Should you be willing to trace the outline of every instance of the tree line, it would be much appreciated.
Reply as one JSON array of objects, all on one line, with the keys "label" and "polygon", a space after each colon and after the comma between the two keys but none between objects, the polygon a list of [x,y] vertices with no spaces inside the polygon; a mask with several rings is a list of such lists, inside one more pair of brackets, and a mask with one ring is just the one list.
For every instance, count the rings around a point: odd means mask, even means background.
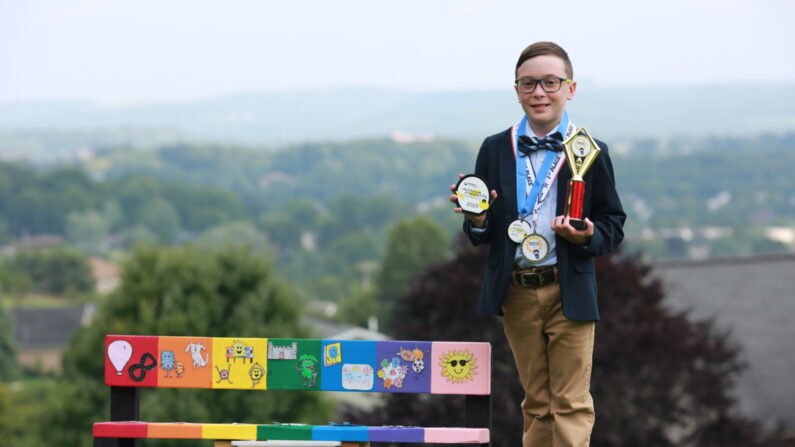
[{"label": "tree line", "polygon": [[[247,221],[269,234],[289,251],[295,252],[300,231],[322,224],[320,241],[328,243],[348,229],[336,228],[329,218],[320,223],[313,221],[316,216],[333,216],[339,207],[369,208],[380,199],[385,202],[377,212],[355,210],[384,242],[383,220],[379,216],[411,215],[420,211],[428,213],[452,234],[457,230],[443,203],[447,185],[472,169],[475,145],[449,140],[400,144],[390,140],[360,140],[346,143],[302,144],[276,151],[251,148],[204,145],[169,145],[142,152],[125,147],[101,149],[93,159],[45,170],[16,164],[0,163],[0,242],[41,233],[61,234],[85,251],[101,251],[136,240],[164,243],[184,241],[227,222]],[[686,242],[707,246],[713,255],[748,254],[786,250],[781,244],[767,241],[765,227],[791,225],[795,217],[790,191],[795,187],[795,180],[786,170],[795,163],[795,133],[742,138],[716,137],[665,142],[639,139],[627,149],[617,145],[612,152],[618,187],[631,218],[627,228],[630,242],[659,258],[688,256],[677,239],[676,229],[688,228],[696,234]],[[303,210],[296,216],[295,201]]]},{"label": "tree line", "polygon": [[[107,333],[133,332],[178,335],[301,337],[312,336],[299,317],[310,312],[308,301],[318,299],[338,304],[337,318],[359,325],[375,314],[384,330],[398,338],[461,339],[476,336],[504,345],[498,326],[474,313],[474,295],[479,288],[482,254],[452,241],[461,223],[446,201],[446,189],[457,172],[469,172],[474,148],[454,142],[404,144],[374,140],[352,144],[306,145],[272,153],[230,148],[175,146],[144,153],[111,149],[86,164],[43,169],[15,164],[0,164],[0,208],[5,243],[19,242],[20,235],[58,234],[71,246],[41,251],[19,250],[3,259],[0,285],[28,274],[29,287],[44,288],[53,275],[47,269],[62,269],[63,257],[79,264],[87,253],[111,255],[118,250],[123,258],[121,287],[98,302],[97,318],[70,341],[61,375],[44,380],[14,371],[14,347],[7,334],[0,336],[0,435],[14,446],[90,445],[89,423],[107,418],[107,388],[101,384],[101,337]],[[638,445],[763,446],[758,422],[736,417],[728,390],[741,365],[731,339],[707,322],[694,322],[664,310],[662,291],[638,258],[616,256],[600,262],[600,295],[605,297],[604,341],[598,348],[594,382],[604,407],[592,444],[600,446]],[[689,185],[708,183],[713,171],[746,173],[746,182],[764,193],[769,185],[788,188],[793,180],[779,174],[789,155],[758,148],[754,155],[768,174],[748,173],[747,151],[705,147],[696,154],[614,154],[617,176],[632,221],[642,220],[633,206],[634,195],[652,204],[693,200],[693,205],[665,209],[679,219],[692,219],[696,212],[727,212],[734,202],[712,210],[694,204],[715,197],[727,187],[733,196],[743,189],[729,180],[702,191]],[[199,390],[169,390],[143,406],[157,409],[151,418],[253,422],[276,420],[324,423],[334,416],[332,404],[316,394],[277,396],[284,407],[242,392],[211,398]],[[415,424],[441,423],[456,410],[455,403],[389,402],[380,411]],[[515,445],[516,406],[507,384],[497,409],[506,427],[495,432],[495,445]],[[790,212],[774,194],[755,197],[747,203],[767,203],[776,222],[791,222]],[[494,369],[506,385],[515,375],[505,351]],[[653,230],[695,221],[653,222],[654,213],[643,223]],[[756,222],[727,214],[723,218],[732,225]],[[0,329],[8,331],[7,316],[0,310]],[[21,197],[35,197],[18,213]],[[667,371],[659,369],[660,358],[669,359]],[[7,382],[23,377],[21,388]],[[153,445],[185,445],[166,440]],[[659,199],[654,184],[666,189]]]}]

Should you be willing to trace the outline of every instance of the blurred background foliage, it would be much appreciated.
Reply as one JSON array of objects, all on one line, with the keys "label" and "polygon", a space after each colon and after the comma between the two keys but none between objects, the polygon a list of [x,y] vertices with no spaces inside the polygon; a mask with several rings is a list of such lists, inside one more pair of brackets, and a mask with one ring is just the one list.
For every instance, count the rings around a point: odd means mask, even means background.
[{"label": "blurred background foliage", "polygon": [[[502,377],[494,406],[506,434],[516,432],[514,375],[497,320],[476,315],[474,301],[480,286],[481,255],[456,241],[462,219],[451,211],[446,192],[458,173],[469,173],[478,145],[449,139],[400,143],[394,140],[367,139],[348,142],[297,145],[281,149],[203,144],[173,144],[147,150],[119,146],[98,148],[89,156],[29,163],[0,161],[0,437],[15,446],[90,445],[90,423],[107,419],[108,389],[102,384],[101,361],[102,337],[108,333],[178,335],[312,337],[310,318],[331,319],[338,323],[376,328],[395,338],[440,339],[488,339],[498,346],[496,373]],[[603,300],[605,320],[600,326],[594,384],[601,411],[593,445],[705,446],[760,445],[759,425],[734,415],[734,403],[727,393],[742,365],[730,338],[705,322],[663,310],[663,294],[645,269],[646,261],[791,252],[794,243],[779,231],[795,228],[795,179],[788,171],[795,161],[795,133],[742,138],[706,138],[683,141],[638,140],[611,148],[619,190],[630,217],[622,255],[600,260],[600,295],[621,298]],[[340,414],[336,404],[317,393],[204,393],[200,390],[164,390],[143,395],[147,420],[272,421],[325,422]],[[55,370],[19,365],[12,310],[92,305],[94,316],[70,338],[61,367]],[[91,269],[97,258],[120,267],[119,283],[111,293],[97,293]],[[449,403],[424,406],[412,424],[439,422],[454,413]],[[390,406],[391,395],[377,415],[398,418],[425,400]],[[512,433],[494,445],[513,445]]]}]

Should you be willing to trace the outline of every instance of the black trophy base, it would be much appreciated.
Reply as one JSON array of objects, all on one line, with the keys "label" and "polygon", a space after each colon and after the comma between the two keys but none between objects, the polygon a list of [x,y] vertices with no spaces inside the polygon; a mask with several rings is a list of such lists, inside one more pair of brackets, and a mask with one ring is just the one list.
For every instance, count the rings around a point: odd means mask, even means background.
[{"label": "black trophy base", "polygon": [[585,230],[587,227],[585,220],[577,219],[570,218],[569,222],[571,226],[577,230]]}]

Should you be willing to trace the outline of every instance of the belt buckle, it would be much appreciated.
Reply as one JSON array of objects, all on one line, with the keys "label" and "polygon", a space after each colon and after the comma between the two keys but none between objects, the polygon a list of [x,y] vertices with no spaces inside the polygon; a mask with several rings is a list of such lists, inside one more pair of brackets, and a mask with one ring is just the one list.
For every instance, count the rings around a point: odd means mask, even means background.
[{"label": "belt buckle", "polygon": [[538,272],[540,273],[536,273],[538,280],[538,282],[537,287],[541,287],[547,284],[547,283],[545,279],[544,272]]},{"label": "belt buckle", "polygon": [[539,288],[549,284],[553,284],[556,283],[556,276],[552,270],[541,270],[543,271],[527,272],[516,275],[517,281],[520,286],[527,288]]},{"label": "belt buckle", "polygon": [[519,282],[522,287],[531,288],[536,288],[540,287],[544,284],[544,280],[542,276],[538,273],[524,273],[519,275]]}]

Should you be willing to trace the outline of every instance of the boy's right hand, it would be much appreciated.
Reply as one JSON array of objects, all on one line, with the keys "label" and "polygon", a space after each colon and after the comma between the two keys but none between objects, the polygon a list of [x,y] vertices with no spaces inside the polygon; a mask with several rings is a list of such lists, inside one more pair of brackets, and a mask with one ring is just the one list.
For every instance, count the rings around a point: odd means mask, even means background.
[{"label": "boy's right hand", "polygon": [[[479,215],[473,215],[468,213],[464,213],[464,216],[471,221],[473,226],[477,228],[481,228],[485,227],[486,221],[486,212]],[[451,193],[449,200],[455,205],[454,212],[459,213],[463,213],[463,209],[457,206],[457,196],[455,195],[456,183],[450,186]],[[491,190],[489,203],[491,204],[497,197],[496,190]],[[459,174],[459,182],[465,175],[463,174]]]}]

